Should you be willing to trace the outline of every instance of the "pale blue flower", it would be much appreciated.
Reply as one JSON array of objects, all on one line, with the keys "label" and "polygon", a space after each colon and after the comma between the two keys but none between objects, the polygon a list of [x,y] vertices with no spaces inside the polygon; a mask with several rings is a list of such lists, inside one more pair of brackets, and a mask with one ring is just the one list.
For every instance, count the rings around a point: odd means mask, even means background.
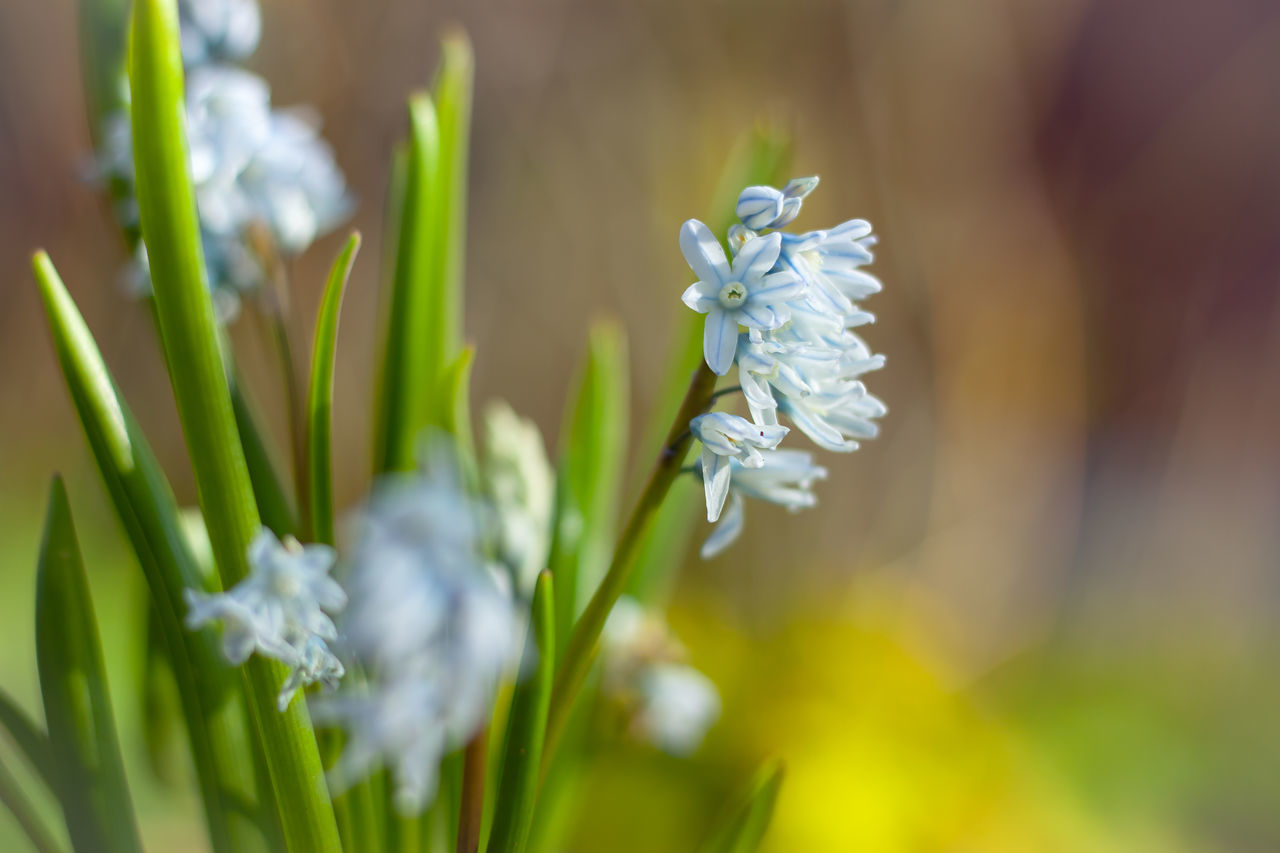
[{"label": "pale blue flower", "polygon": [[674,663],[662,663],[647,668],[640,677],[639,690],[643,700],[633,722],[633,730],[660,749],[672,755],[685,756],[692,754],[702,743],[707,731],[720,715],[721,703],[715,684],[698,670],[686,665]]},{"label": "pale blue flower", "polygon": [[314,704],[313,714],[319,722],[341,726],[347,732],[347,746],[329,775],[334,792],[340,792],[367,775],[378,764],[385,761],[395,774],[397,807],[405,814],[418,813],[434,795],[439,763],[445,752],[466,742],[487,720],[498,684],[517,662],[520,631],[512,600],[496,582],[482,551],[489,534],[484,513],[464,491],[457,466],[436,454],[427,475],[404,476],[382,483],[357,523],[347,585],[351,600],[342,624],[347,645],[368,676],[367,684]]},{"label": "pale blue flower", "polygon": [[[231,64],[201,64],[187,70],[186,111],[189,164],[200,222],[201,238],[211,288],[222,320],[234,318],[241,294],[256,292],[264,283],[276,263],[300,255],[319,237],[337,227],[351,212],[352,200],[329,145],[319,136],[317,120],[306,110],[273,110],[268,85],[262,78]],[[123,225],[134,234],[138,229],[129,118],[123,113],[106,119],[94,172],[99,181],[111,183],[117,192],[116,211]],[[131,280],[136,290],[146,293],[151,288],[145,248],[139,248]]]},{"label": "pale blue flower", "polygon": [[507,404],[499,402],[487,406],[484,419],[485,441],[484,476],[486,488],[497,518],[499,556],[510,572],[516,592],[525,600],[531,597],[538,573],[546,566],[550,545],[555,496],[555,473],[547,456],[543,439],[536,425],[530,420],[518,416]]},{"label": "pale blue flower", "polygon": [[692,309],[707,315],[704,337],[704,356],[709,367],[718,375],[724,375],[732,366],[737,345],[739,325],[764,330],[780,327],[789,317],[787,302],[803,293],[804,283],[792,272],[771,272],[778,258],[782,236],[776,233],[747,241],[730,264],[720,244],[704,224],[696,220],[688,220],[681,229],[680,246],[686,260],[699,280],[685,291],[681,299]]},{"label": "pale blue flower", "polygon": [[185,624],[193,630],[215,620],[223,624],[223,652],[232,664],[241,664],[254,652],[284,663],[293,669],[280,694],[281,711],[299,687],[319,681],[332,685],[343,675],[343,667],[325,643],[338,637],[331,617],[346,607],[347,597],[341,586],[328,575],[335,561],[334,549],[321,545],[302,546],[290,536],[282,543],[265,527],[252,541],[247,552],[250,573],[230,590],[212,595],[191,589],[184,591],[188,607]]},{"label": "pale blue flower", "polygon": [[627,596],[621,596],[611,612],[602,635],[603,678],[601,686],[606,697],[621,707],[628,720],[628,730],[634,736],[670,754],[684,756],[695,751],[720,714],[721,702],[716,687],[706,676],[684,662],[687,653],[661,617]]},{"label": "pale blue flower", "polygon": [[805,178],[793,179],[781,190],[765,186],[752,186],[743,190],[737,202],[736,213],[746,227],[755,231],[771,228],[783,228],[800,213],[803,199],[817,186],[819,179],[814,176]]},{"label": "pale blue flower", "polygon": [[764,464],[755,468],[746,468],[735,461],[731,462],[732,472],[728,504],[718,524],[702,547],[701,556],[706,560],[720,553],[740,536],[745,524],[744,497],[784,506],[792,511],[815,506],[816,499],[812,491],[813,482],[827,478],[827,470],[813,463],[813,456],[810,452],[790,449],[762,451]]},{"label": "pale blue flower", "polygon": [[178,0],[181,44],[184,64],[190,66],[218,60],[243,60],[256,50],[261,36],[261,14],[256,0]]},{"label": "pale blue flower", "polygon": [[738,416],[723,412],[711,412],[694,418],[690,423],[690,431],[702,444],[701,463],[708,519],[711,523],[717,520],[730,487],[730,460],[736,460],[745,468],[760,467],[765,463],[761,451],[775,448],[789,430],[781,425],[758,425]]}]

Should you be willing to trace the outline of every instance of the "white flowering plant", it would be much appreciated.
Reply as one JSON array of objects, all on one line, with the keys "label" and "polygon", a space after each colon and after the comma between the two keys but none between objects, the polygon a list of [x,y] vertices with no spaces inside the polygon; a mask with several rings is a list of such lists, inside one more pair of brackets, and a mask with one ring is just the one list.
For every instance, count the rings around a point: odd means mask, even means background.
[{"label": "white flowering plant", "polygon": [[[791,431],[832,452],[848,452],[875,435],[884,407],[862,380],[884,363],[853,330],[873,319],[859,304],[881,286],[867,271],[875,239],[861,219],[816,232],[785,232],[819,182],[814,176],[771,187],[786,146],[767,134],[751,135],[726,167],[722,233],[689,219],[677,241],[695,279],[682,301],[703,317],[674,368],[680,380],[657,408],[670,417],[640,497],[615,532],[626,442],[626,365],[621,331],[607,324],[593,329],[554,465],[535,426],[498,402],[485,411],[480,449],[472,438],[469,374],[474,351],[463,344],[463,258],[472,56],[464,36],[446,38],[434,86],[409,100],[409,133],[394,171],[395,253],[386,299],[374,415],[373,489],[339,525],[333,498],[332,398],[339,311],[360,241],[353,233],[334,262],[314,325],[309,372],[294,376],[281,263],[342,223],[354,201],[316,122],[272,107],[267,83],[237,64],[256,48],[262,23],[253,0],[135,0],[128,18],[128,49],[90,51],[104,96],[92,100],[98,149],[92,175],[107,192],[136,253],[130,279],[152,306],[197,486],[199,509],[190,523],[48,255],[36,253],[34,271],[64,378],[110,500],[145,577],[159,657],[172,674],[211,849],[223,851],[512,851],[559,848],[541,807],[575,770],[585,693],[625,721],[619,731],[679,757],[696,751],[723,705],[713,683],[694,668],[662,617],[658,581],[684,543],[691,507],[672,488],[682,476],[701,483],[711,530],[701,555],[719,554],[741,535],[747,498],[798,510],[815,504],[813,485],[828,475]],[[54,479],[37,577],[37,653],[45,720],[37,722],[0,694],[0,720],[59,802],[74,850],[138,851],[141,845],[109,700],[94,616],[64,486]],[[293,479],[279,477],[260,418],[241,390],[226,329],[247,306],[273,321],[292,417]],[[737,803],[707,821],[706,851],[751,851],[761,841],[781,779],[780,765],[768,762]],[[15,790],[3,798],[39,850],[62,849],[58,836]]]}]

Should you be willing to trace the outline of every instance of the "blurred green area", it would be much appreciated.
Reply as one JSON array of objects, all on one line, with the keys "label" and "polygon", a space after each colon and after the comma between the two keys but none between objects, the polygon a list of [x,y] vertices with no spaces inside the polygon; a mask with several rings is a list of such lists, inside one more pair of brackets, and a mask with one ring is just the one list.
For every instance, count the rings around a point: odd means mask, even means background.
[{"label": "blurred green area", "polygon": [[[688,559],[673,598],[673,621],[693,660],[721,686],[725,714],[695,758],[677,762],[600,730],[597,756],[575,802],[571,850],[691,850],[717,811],[767,755],[788,767],[769,851],[1262,851],[1280,848],[1280,688],[1276,688],[1280,493],[1280,254],[1280,13],[1269,0],[1060,0],[575,3],[434,3],[273,0],[255,67],[271,81],[277,104],[314,103],[361,202],[354,224],[367,237],[345,303],[335,387],[336,503],[350,508],[366,486],[384,188],[407,94],[430,77],[440,28],[457,20],[472,34],[477,64],[469,228],[467,338],[476,344],[475,400],[502,396],[538,422],[554,449],[563,399],[592,317],[621,317],[629,338],[634,436],[658,391],[688,275],[674,243],[680,221],[705,214],[721,163],[738,135],[762,118],[794,133],[796,172],[823,176],[800,226],[866,216],[883,238],[875,268],[887,284],[866,337],[890,364],[868,381],[890,407],[883,437],[849,458],[831,459],[818,510],[795,516],[752,505],[745,539],[716,562]],[[74,2],[0,4],[0,619],[0,686],[37,709],[32,604],[42,501],[51,471],[65,473],[93,589],[135,800],[150,850],[203,850],[191,791],[157,781],[147,768],[141,730],[142,585],[98,483],[56,369],[27,264],[32,248],[48,247],[184,501],[195,499],[164,369],[146,311],[122,295],[117,275],[125,253],[101,196],[79,179],[90,147],[76,57]],[[232,330],[251,391],[283,437],[284,411],[260,332],[248,317]],[[341,235],[319,243],[292,271],[297,328],[307,330]],[[13,823],[0,816],[0,850],[16,845]],[[632,474],[649,449],[630,448]]]}]

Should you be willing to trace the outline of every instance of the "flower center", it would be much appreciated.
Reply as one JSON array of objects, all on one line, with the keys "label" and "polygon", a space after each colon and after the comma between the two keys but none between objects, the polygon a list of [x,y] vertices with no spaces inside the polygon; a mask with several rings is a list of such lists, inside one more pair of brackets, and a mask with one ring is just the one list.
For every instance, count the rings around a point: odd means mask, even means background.
[{"label": "flower center", "polygon": [[295,574],[291,572],[277,572],[272,580],[272,588],[276,595],[286,599],[298,596],[302,590],[302,584]]},{"label": "flower center", "polygon": [[718,302],[724,307],[730,309],[739,307],[746,301],[748,294],[746,287],[740,282],[734,281],[725,284],[718,293]]}]

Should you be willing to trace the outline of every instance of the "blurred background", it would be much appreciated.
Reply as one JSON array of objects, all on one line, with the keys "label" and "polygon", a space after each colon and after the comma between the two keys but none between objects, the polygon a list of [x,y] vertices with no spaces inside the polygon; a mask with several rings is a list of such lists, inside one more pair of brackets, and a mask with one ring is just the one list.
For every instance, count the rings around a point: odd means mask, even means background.
[{"label": "blurred background", "polygon": [[[764,120],[795,135],[794,174],[823,177],[799,224],[818,227],[856,216],[872,220],[882,238],[875,268],[886,288],[866,306],[880,318],[864,335],[889,364],[867,382],[890,407],[882,438],[828,464],[817,510],[796,516],[752,505],[745,540],[711,563],[689,554],[671,604],[674,629],[723,694],[724,717],[688,763],[625,742],[602,748],[573,822],[573,850],[690,850],[718,806],[764,756],[782,756],[789,772],[767,848],[773,851],[1268,851],[1280,849],[1280,690],[1275,683],[1280,584],[1280,9],[1272,0],[913,0],[689,2],[266,0],[263,46],[248,64],[271,82],[275,104],[313,104],[360,203],[352,223],[366,238],[343,312],[336,394],[339,506],[352,506],[366,488],[385,185],[407,93],[430,80],[443,27],[461,23],[473,39],[477,64],[469,221],[467,332],[477,349],[475,400],[501,397],[539,423],[553,451],[567,387],[592,318],[616,316],[629,334],[635,435],[660,384],[689,276],[674,239],[683,219],[703,215],[734,139]],[[145,307],[124,295],[119,272],[128,255],[102,195],[82,180],[90,150],[72,0],[5,0],[0,18],[0,685],[37,709],[32,603],[43,494],[52,471],[66,474],[89,565],[124,737],[139,743],[141,580],[111,515],[55,364],[27,261],[37,246],[52,254],[184,501],[196,498],[163,364]],[[146,835],[155,850],[199,849],[195,803],[153,778],[138,760],[133,774]],[[292,269],[295,324],[305,338],[340,233],[321,242]],[[255,397],[284,436],[284,408],[261,340],[244,320],[234,328]],[[631,465],[646,466],[651,449],[635,441]]]}]

